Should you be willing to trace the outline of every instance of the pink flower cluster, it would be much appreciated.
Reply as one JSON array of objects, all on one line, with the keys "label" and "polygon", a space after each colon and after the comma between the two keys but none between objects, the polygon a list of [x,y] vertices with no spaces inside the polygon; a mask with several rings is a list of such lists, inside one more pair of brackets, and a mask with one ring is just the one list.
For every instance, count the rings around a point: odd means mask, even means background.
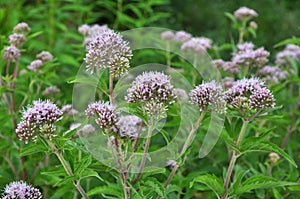
[{"label": "pink flower cluster", "polygon": [[213,110],[220,113],[224,113],[226,110],[226,103],[224,97],[223,91],[221,85],[216,82],[215,80],[208,82],[204,82],[201,84],[195,87],[190,93],[190,100],[191,104],[195,104],[199,107],[200,111]]},{"label": "pink flower cluster", "polygon": [[111,73],[114,77],[118,77],[122,75],[127,72],[130,66],[129,62],[132,57],[132,51],[130,50],[129,43],[123,39],[121,35],[117,33],[112,30],[106,30],[101,33],[95,38],[92,40],[88,46],[88,51],[86,55],[85,59],[87,71],[93,73],[97,71],[98,69],[102,69],[109,68]]},{"label": "pink flower cluster", "polygon": [[279,52],[276,57],[275,63],[279,65],[284,65],[288,63],[288,59],[286,58],[292,58],[298,60],[300,60],[300,46],[294,45],[295,44],[290,44],[286,46],[283,51]]},{"label": "pink flower cluster", "polygon": [[27,144],[29,140],[34,141],[36,141],[37,135],[41,133],[42,134],[47,135],[50,139],[52,136],[56,129],[55,124],[57,122],[62,119],[62,111],[54,104],[51,101],[47,100],[44,101],[40,100],[36,100],[38,101],[33,101],[33,105],[28,105],[27,110],[22,111],[22,117],[21,122],[17,125],[16,132],[17,135],[19,139],[23,141]]},{"label": "pink flower cluster", "polygon": [[41,199],[42,197],[42,195],[39,189],[36,188],[31,186],[22,181],[15,181],[17,182],[12,182],[5,186],[4,192],[2,196],[2,199]]},{"label": "pink flower cluster", "polygon": [[245,20],[246,19],[250,19],[254,17],[257,17],[258,15],[256,11],[252,9],[246,7],[242,7],[240,8],[234,12],[234,14],[235,18],[241,21]]},{"label": "pink flower cluster", "polygon": [[285,80],[288,76],[289,75],[288,72],[283,70],[276,66],[266,66],[257,72],[262,76],[263,76],[263,80],[268,83],[275,84],[277,84],[283,80]]},{"label": "pink flower cluster", "polygon": [[206,52],[206,50],[212,47],[212,40],[208,38],[204,37],[194,37],[184,42],[181,46],[181,50],[184,51],[191,51],[197,54],[201,55]]},{"label": "pink flower cluster", "polygon": [[143,123],[143,121],[138,117],[134,115],[127,115],[125,116],[121,116],[118,121],[117,124],[118,132],[121,137],[125,137],[127,138],[134,139],[138,137],[138,133],[142,130],[141,126]]}]

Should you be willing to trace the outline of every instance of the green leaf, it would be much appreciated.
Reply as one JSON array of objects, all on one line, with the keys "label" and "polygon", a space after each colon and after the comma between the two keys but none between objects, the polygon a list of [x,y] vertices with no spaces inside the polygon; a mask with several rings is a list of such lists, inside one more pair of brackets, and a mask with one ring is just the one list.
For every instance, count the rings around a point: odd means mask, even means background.
[{"label": "green leaf", "polygon": [[241,194],[245,193],[250,192],[255,189],[268,189],[276,187],[280,187],[294,185],[298,184],[294,182],[280,181],[274,178],[267,176],[261,175],[257,175],[259,176],[254,176],[249,178],[245,181],[244,181],[240,187],[236,189],[235,193],[240,195]]},{"label": "green leaf", "polygon": [[235,17],[233,16],[235,15],[230,14],[232,13],[226,12],[224,13],[226,17],[228,17],[235,25],[236,23],[237,22]]},{"label": "green leaf", "polygon": [[148,191],[149,189],[155,192],[159,195],[163,197],[164,198],[166,197],[163,185],[155,178],[147,178],[147,180],[143,182],[143,185],[145,185],[145,188],[146,186]]},{"label": "green leaf", "polygon": [[206,175],[199,176],[197,177],[191,182],[190,187],[192,187],[194,182],[198,182],[204,184],[212,190],[219,199],[221,197],[219,196],[225,192],[225,191],[223,187],[223,183],[219,178],[214,175],[210,174],[206,174]]},{"label": "green leaf", "polygon": [[20,156],[26,156],[40,152],[44,152],[48,151],[48,147],[47,149],[44,145],[40,144],[33,143],[29,145],[25,145],[25,147],[23,148],[21,148],[20,152]]},{"label": "green leaf", "polygon": [[274,152],[279,154],[283,157],[294,166],[297,168],[297,165],[293,159],[282,149],[278,146],[270,142],[264,141],[266,142],[258,142],[255,140],[249,140],[248,142],[243,144],[240,149],[241,153],[256,152],[260,151],[265,152]]},{"label": "green leaf", "polygon": [[114,188],[115,187],[109,186],[100,186],[102,187],[97,187],[87,192],[87,195],[90,196],[97,195],[101,195],[106,194],[116,196],[120,198],[122,198],[122,194],[120,194],[119,190]]},{"label": "green leaf", "polygon": [[97,172],[92,170],[93,169],[86,169],[81,173],[80,177],[80,181],[81,180],[88,177],[95,177],[99,179],[100,181],[104,181],[104,179],[100,177],[98,173]]},{"label": "green leaf", "polygon": [[91,164],[92,160],[91,156],[89,155],[88,154],[85,158],[81,159],[79,163],[75,169],[74,173],[76,174],[74,175],[79,175]]},{"label": "green leaf", "polygon": [[293,44],[300,45],[300,38],[292,37],[294,38],[290,38],[282,41],[278,43],[274,46],[275,48],[285,45],[289,44]]},{"label": "green leaf", "polygon": [[277,189],[273,189],[273,194],[275,199],[284,199],[284,198]]}]

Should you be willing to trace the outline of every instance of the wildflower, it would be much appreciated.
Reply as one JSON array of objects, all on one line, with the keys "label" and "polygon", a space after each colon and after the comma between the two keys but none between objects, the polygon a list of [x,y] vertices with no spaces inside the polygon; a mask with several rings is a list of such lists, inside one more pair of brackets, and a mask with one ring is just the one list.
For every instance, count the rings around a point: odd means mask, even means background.
[{"label": "wildflower", "polygon": [[85,46],[87,45],[100,34],[104,32],[104,31],[111,30],[106,26],[108,25],[104,25],[100,26],[97,24],[90,26],[86,24],[83,25],[82,25],[78,28],[78,32],[84,36],[84,40],[83,45]]},{"label": "wildflower", "polygon": [[250,19],[254,17],[257,17],[258,15],[256,11],[248,8],[246,7],[242,7],[240,8],[234,12],[234,15],[236,19],[242,21],[246,19]]},{"label": "wildflower", "polygon": [[62,110],[62,111],[67,117],[71,117],[79,113],[78,112],[77,110],[73,108],[71,104],[67,104],[63,106],[61,110]]},{"label": "wildflower", "polygon": [[27,110],[23,110],[21,122],[17,125],[16,133],[19,139],[23,141],[27,144],[29,140],[34,141],[36,141],[37,135],[40,134],[44,134],[48,136],[49,138],[53,137],[53,134],[56,129],[55,125],[54,124],[60,120],[61,120],[63,112],[54,104],[51,101],[47,100],[44,101],[40,100],[36,100],[38,101],[33,101],[33,105],[28,105]]},{"label": "wildflower", "polygon": [[273,152],[269,153],[269,156],[270,162],[275,163],[280,159],[280,156],[276,153]]},{"label": "wildflower", "polygon": [[88,36],[90,30],[90,26],[86,24],[84,24],[78,27],[78,32],[84,36],[84,37]]},{"label": "wildflower", "polygon": [[180,42],[182,43],[190,39],[191,37],[192,39],[192,35],[189,33],[186,32],[182,30],[181,31],[177,31],[175,34],[174,39],[174,41]]},{"label": "wildflower", "polygon": [[109,68],[111,73],[114,77],[118,77],[127,72],[129,68],[129,61],[132,56],[132,52],[127,41],[123,40],[123,38],[120,34],[116,33],[112,30],[108,30],[101,33],[89,44],[88,48],[88,52],[86,55],[85,61],[87,65],[87,71],[93,73],[98,69],[102,69]]},{"label": "wildflower", "polygon": [[3,56],[2,54],[3,59],[7,59],[7,60],[16,62],[18,61],[20,56],[21,56],[20,50],[14,46],[9,46],[5,48],[4,51]]},{"label": "wildflower", "polygon": [[54,60],[53,59],[53,55],[49,52],[47,51],[44,51],[40,52],[40,53],[36,55],[36,59],[38,59],[42,61],[44,63],[50,61]]},{"label": "wildflower", "polygon": [[118,133],[119,133],[121,137],[126,137],[132,139],[134,139],[138,137],[139,130],[140,131],[142,130],[141,127],[141,126],[143,122],[140,118],[134,115],[128,115],[126,116],[121,116],[117,123]]},{"label": "wildflower", "polygon": [[241,80],[236,81],[232,87],[233,88],[231,88],[225,92],[225,98],[228,104],[230,104],[233,108],[237,108],[243,111],[256,110],[264,109],[265,108],[270,107],[274,107],[275,105],[275,101],[274,97],[270,91],[260,79],[255,77],[253,77],[249,79],[245,78]]},{"label": "wildflower", "polygon": [[255,21],[251,21],[249,24],[249,26],[255,30],[259,27],[258,26],[256,22]]},{"label": "wildflower", "polygon": [[31,64],[27,66],[28,69],[32,71],[37,71],[43,64],[44,63],[40,60],[38,59],[33,61],[30,63]]},{"label": "wildflower", "polygon": [[295,44],[290,44],[286,46],[283,51],[279,52],[276,57],[275,63],[279,65],[286,65],[288,63],[288,59],[286,58],[292,58],[298,60],[300,59],[300,46],[294,45]]},{"label": "wildflower", "polygon": [[186,41],[182,44],[181,49],[183,51],[191,51],[201,55],[204,52],[208,49],[211,48],[212,42],[212,40],[208,38],[204,37],[195,37]]},{"label": "wildflower", "polygon": [[204,82],[201,84],[195,87],[190,93],[190,100],[191,104],[195,104],[199,107],[200,111],[204,111],[209,109],[209,108],[220,113],[224,113],[226,109],[225,108],[226,103],[225,102],[223,92],[221,85],[217,83],[214,80],[209,82]]},{"label": "wildflower", "polygon": [[55,86],[52,86],[48,87],[43,91],[42,95],[45,96],[56,94],[61,92],[60,89],[59,89]]},{"label": "wildflower", "polygon": [[[87,124],[85,125],[79,129],[78,129],[74,135],[75,137],[84,136],[85,136],[96,133],[96,129],[90,124]],[[81,123],[73,123],[75,124],[71,124],[69,131],[71,131],[75,129],[76,129],[81,126]]]},{"label": "wildflower", "polygon": [[177,99],[179,100],[177,101],[183,101],[188,100],[189,97],[188,96],[185,90],[183,89],[178,88],[174,88],[174,94],[175,94]]},{"label": "wildflower", "polygon": [[288,72],[283,70],[276,66],[266,66],[259,70],[258,73],[263,76],[263,80],[270,83],[274,83],[277,84],[281,81],[287,78],[288,76]]},{"label": "wildflower", "polygon": [[163,112],[167,108],[161,108],[168,104],[173,104],[176,97],[174,93],[173,87],[170,81],[170,77],[161,72],[156,72],[151,71],[149,72],[145,72],[142,74],[137,76],[135,80],[132,82],[131,87],[127,90],[128,94],[125,98],[128,102],[139,102],[143,104],[146,111],[151,115],[158,111],[159,107]]},{"label": "wildflower", "polygon": [[261,67],[266,63],[268,62],[268,59],[269,55],[271,54],[262,47],[255,50],[252,43],[243,43],[245,44],[240,44],[237,46],[238,50],[237,53],[233,54],[232,61],[235,64],[239,66],[252,67]]},{"label": "wildflower", "polygon": [[221,59],[216,59],[218,60],[213,60],[212,64],[213,64],[214,67],[220,69],[220,68],[227,72],[231,74],[235,74],[239,72],[239,70],[240,70],[238,66],[232,62],[228,61],[225,61]]},{"label": "wildflower", "polygon": [[166,165],[171,167],[172,168],[176,166],[177,164],[178,163],[174,160],[168,160],[166,163]]},{"label": "wildflower", "polygon": [[166,40],[173,40],[175,36],[175,33],[174,35],[173,31],[168,30],[163,32],[162,32],[160,36],[161,36],[161,39]]},{"label": "wildflower", "polygon": [[37,188],[35,188],[30,185],[29,185],[22,181],[17,181],[9,183],[5,188],[2,197],[2,199],[41,199],[42,197],[42,195],[39,189]]},{"label": "wildflower", "polygon": [[27,23],[23,22],[22,22],[18,24],[14,27],[13,31],[16,33],[22,33],[24,34],[30,31],[31,29]]},{"label": "wildflower", "polygon": [[25,35],[23,34],[19,34],[15,33],[9,36],[9,43],[13,46],[18,47],[26,41]]},{"label": "wildflower", "polygon": [[116,124],[118,121],[118,116],[119,114],[116,110],[115,106],[109,104],[111,103],[107,102],[104,102],[100,101],[88,105],[88,107],[85,112],[88,117],[93,117],[93,115],[96,119],[95,118],[96,123],[101,127],[99,128],[106,129],[104,130],[110,129],[114,132],[118,131],[117,130],[117,126]]}]

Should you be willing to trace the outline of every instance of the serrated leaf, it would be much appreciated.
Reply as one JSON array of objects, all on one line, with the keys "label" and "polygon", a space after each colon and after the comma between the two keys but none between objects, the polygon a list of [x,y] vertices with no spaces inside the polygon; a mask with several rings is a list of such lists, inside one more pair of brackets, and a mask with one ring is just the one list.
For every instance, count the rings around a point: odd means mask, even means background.
[{"label": "serrated leaf", "polygon": [[164,198],[166,197],[164,188],[162,184],[155,178],[147,178],[147,180],[143,182],[143,185],[145,185],[149,191],[149,189],[150,187],[152,191],[156,192],[156,193]]},{"label": "serrated leaf", "polygon": [[251,142],[250,139],[248,142],[243,144],[240,149],[241,153],[256,152],[260,151],[267,152],[273,152],[277,153],[283,157],[294,166],[297,168],[297,165],[293,159],[282,149],[278,146],[270,142],[264,141],[266,142],[256,142],[255,140]]},{"label": "serrated leaf", "polygon": [[20,156],[26,156],[40,152],[43,152],[48,151],[48,147],[47,149],[44,145],[33,143],[29,145],[25,145],[23,149],[22,147],[20,151]]},{"label": "serrated leaf", "polygon": [[256,189],[268,189],[276,187],[288,186],[298,184],[293,182],[280,181],[274,178],[267,176],[260,175],[258,176],[254,176],[249,178],[245,181],[244,181],[240,187],[236,189],[235,194],[241,194],[249,192]]},{"label": "serrated leaf", "polygon": [[223,187],[223,183],[219,178],[214,175],[210,174],[206,174],[206,175],[199,176],[195,178],[191,184],[192,186],[193,184],[193,182],[198,182],[204,184],[212,190],[219,199],[221,197],[219,196],[225,192],[225,191]]}]

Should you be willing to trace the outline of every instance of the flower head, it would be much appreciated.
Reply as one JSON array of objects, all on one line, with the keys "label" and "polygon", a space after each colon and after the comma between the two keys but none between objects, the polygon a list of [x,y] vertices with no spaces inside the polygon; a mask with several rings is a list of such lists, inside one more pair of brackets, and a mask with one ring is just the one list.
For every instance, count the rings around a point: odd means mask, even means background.
[{"label": "flower head", "polygon": [[184,42],[181,46],[181,50],[184,51],[191,51],[201,55],[204,52],[206,52],[206,50],[212,47],[212,40],[208,38],[204,37],[194,37]]},{"label": "flower head", "polygon": [[243,43],[245,44],[240,44],[237,46],[238,50],[237,53],[233,54],[232,61],[235,64],[239,66],[252,67],[261,67],[266,63],[268,62],[268,59],[269,55],[271,54],[262,47],[255,50],[254,51],[254,47],[252,43]]},{"label": "flower head", "polygon": [[2,196],[2,199],[41,199],[42,197],[42,195],[39,189],[35,188],[30,185],[29,185],[22,181],[15,181],[17,182],[12,182],[5,187],[4,192]]},{"label": "flower head", "polygon": [[60,89],[55,86],[52,86],[48,87],[44,90],[42,94],[43,96],[47,96],[59,93],[61,92]]},{"label": "flower head", "polygon": [[53,55],[49,52],[47,51],[44,51],[40,52],[40,53],[36,55],[36,59],[38,59],[42,61],[44,63],[50,61],[54,60],[53,59]]},{"label": "flower head", "polygon": [[67,104],[63,106],[61,110],[62,110],[62,111],[67,117],[71,117],[79,113],[78,112],[77,110],[73,108],[71,104]]},{"label": "flower head", "polygon": [[256,11],[246,7],[242,7],[240,8],[234,12],[234,14],[235,18],[241,21],[246,20],[244,19],[249,19],[255,17],[259,16],[258,15]]},{"label": "flower head", "polygon": [[127,41],[123,40],[123,38],[120,34],[116,33],[112,30],[108,30],[101,33],[89,44],[88,48],[88,52],[86,55],[85,61],[87,65],[87,71],[92,73],[96,71],[100,68],[100,69],[109,68],[111,72],[114,77],[118,77],[127,72],[129,67],[129,61],[132,56],[132,52]]},{"label": "flower head", "polygon": [[286,65],[288,62],[288,58],[292,58],[298,60],[300,60],[300,46],[294,45],[295,44],[290,44],[286,46],[283,51],[279,52],[276,57],[275,63],[279,65]]},{"label": "flower head", "polygon": [[30,140],[32,141],[36,141],[37,135],[40,134],[44,134],[51,138],[56,128],[54,124],[60,120],[61,120],[63,112],[54,104],[51,101],[47,100],[44,101],[40,100],[36,100],[38,101],[33,101],[33,105],[28,105],[27,110],[22,111],[22,117],[21,121],[18,125],[16,131],[18,138],[26,143]]},{"label": "flower head", "polygon": [[28,69],[32,71],[37,71],[43,64],[44,63],[40,60],[38,59],[33,61],[30,63],[31,64],[27,66]]},{"label": "flower head", "polygon": [[108,102],[103,102],[99,101],[88,105],[88,107],[85,112],[88,117],[93,117],[97,118],[95,120],[98,125],[103,129],[109,129],[115,132],[117,131],[117,127],[116,123],[118,122],[118,117],[119,113],[116,110],[115,106],[112,105]]},{"label": "flower head", "polygon": [[143,104],[145,109],[150,115],[154,115],[154,112],[158,111],[158,109],[162,110],[162,111],[166,109],[165,105],[174,103],[176,96],[174,93],[173,87],[170,80],[170,76],[163,74],[165,73],[154,71],[146,72],[142,74],[137,76],[135,80],[132,82],[131,86],[127,91],[128,95],[124,98],[129,102],[138,102]]},{"label": "flower head", "polygon": [[143,122],[140,118],[134,115],[128,115],[126,116],[121,116],[118,121],[117,123],[118,133],[119,133],[121,137],[125,137],[133,139],[137,138],[138,136],[139,131],[141,131],[141,126]]},{"label": "flower head", "polygon": [[9,43],[14,46],[17,47],[18,47],[26,41],[25,35],[23,34],[13,33],[15,34],[10,35],[9,38]]},{"label": "flower head", "polygon": [[212,65],[216,68],[221,69],[231,74],[235,74],[239,72],[240,68],[238,67],[239,66],[230,61],[225,61],[221,59],[217,59],[212,61]]},{"label": "flower head", "polygon": [[214,80],[209,82],[204,82],[201,84],[195,87],[190,93],[190,100],[191,104],[195,104],[199,107],[200,111],[204,111],[210,109],[211,109],[220,113],[224,113],[226,109],[225,105],[226,105],[224,98],[223,91],[221,85],[217,83]]},{"label": "flower head", "polygon": [[288,72],[283,70],[276,66],[266,66],[259,70],[258,73],[263,76],[263,80],[267,82],[273,84],[271,83],[277,84],[281,81],[286,79],[288,76]]},{"label": "flower head", "polygon": [[84,40],[83,45],[85,46],[89,44],[93,39],[103,32],[109,30],[109,29],[106,24],[101,26],[97,24],[91,26],[86,24],[82,24],[78,29],[78,32],[84,36]]},{"label": "flower head", "polygon": [[31,29],[27,23],[23,22],[22,22],[18,24],[14,27],[13,31],[16,33],[22,33],[24,34],[30,31]]},{"label": "flower head", "polygon": [[17,61],[18,61],[20,56],[21,56],[20,50],[16,47],[11,45],[11,46],[6,47],[4,50],[3,56],[2,54],[3,59],[5,59],[16,62]]},{"label": "flower head", "polygon": [[169,30],[162,32],[160,36],[161,36],[161,39],[166,40],[173,40],[175,36],[174,32]]},{"label": "flower head", "polygon": [[231,88],[225,92],[225,98],[226,100],[232,107],[237,108],[243,111],[248,111],[252,109],[254,110],[258,110],[263,109],[269,107],[274,107],[275,105],[275,100],[269,89],[267,89],[264,83],[259,78],[253,77],[249,79],[245,78],[241,80],[236,81],[232,87],[233,88]]},{"label": "flower head", "polygon": [[191,34],[186,32],[182,30],[180,31],[178,31],[176,32],[174,37],[174,41],[181,42],[181,43],[186,41],[190,39],[191,37],[192,39],[192,35]]},{"label": "flower head", "polygon": [[[84,136],[88,136],[88,135],[96,133],[96,129],[90,124],[87,124],[77,130],[75,134],[74,135],[75,137]],[[73,123],[75,124],[71,124],[69,131],[71,131],[75,129],[76,129],[81,126],[81,123]]]}]

